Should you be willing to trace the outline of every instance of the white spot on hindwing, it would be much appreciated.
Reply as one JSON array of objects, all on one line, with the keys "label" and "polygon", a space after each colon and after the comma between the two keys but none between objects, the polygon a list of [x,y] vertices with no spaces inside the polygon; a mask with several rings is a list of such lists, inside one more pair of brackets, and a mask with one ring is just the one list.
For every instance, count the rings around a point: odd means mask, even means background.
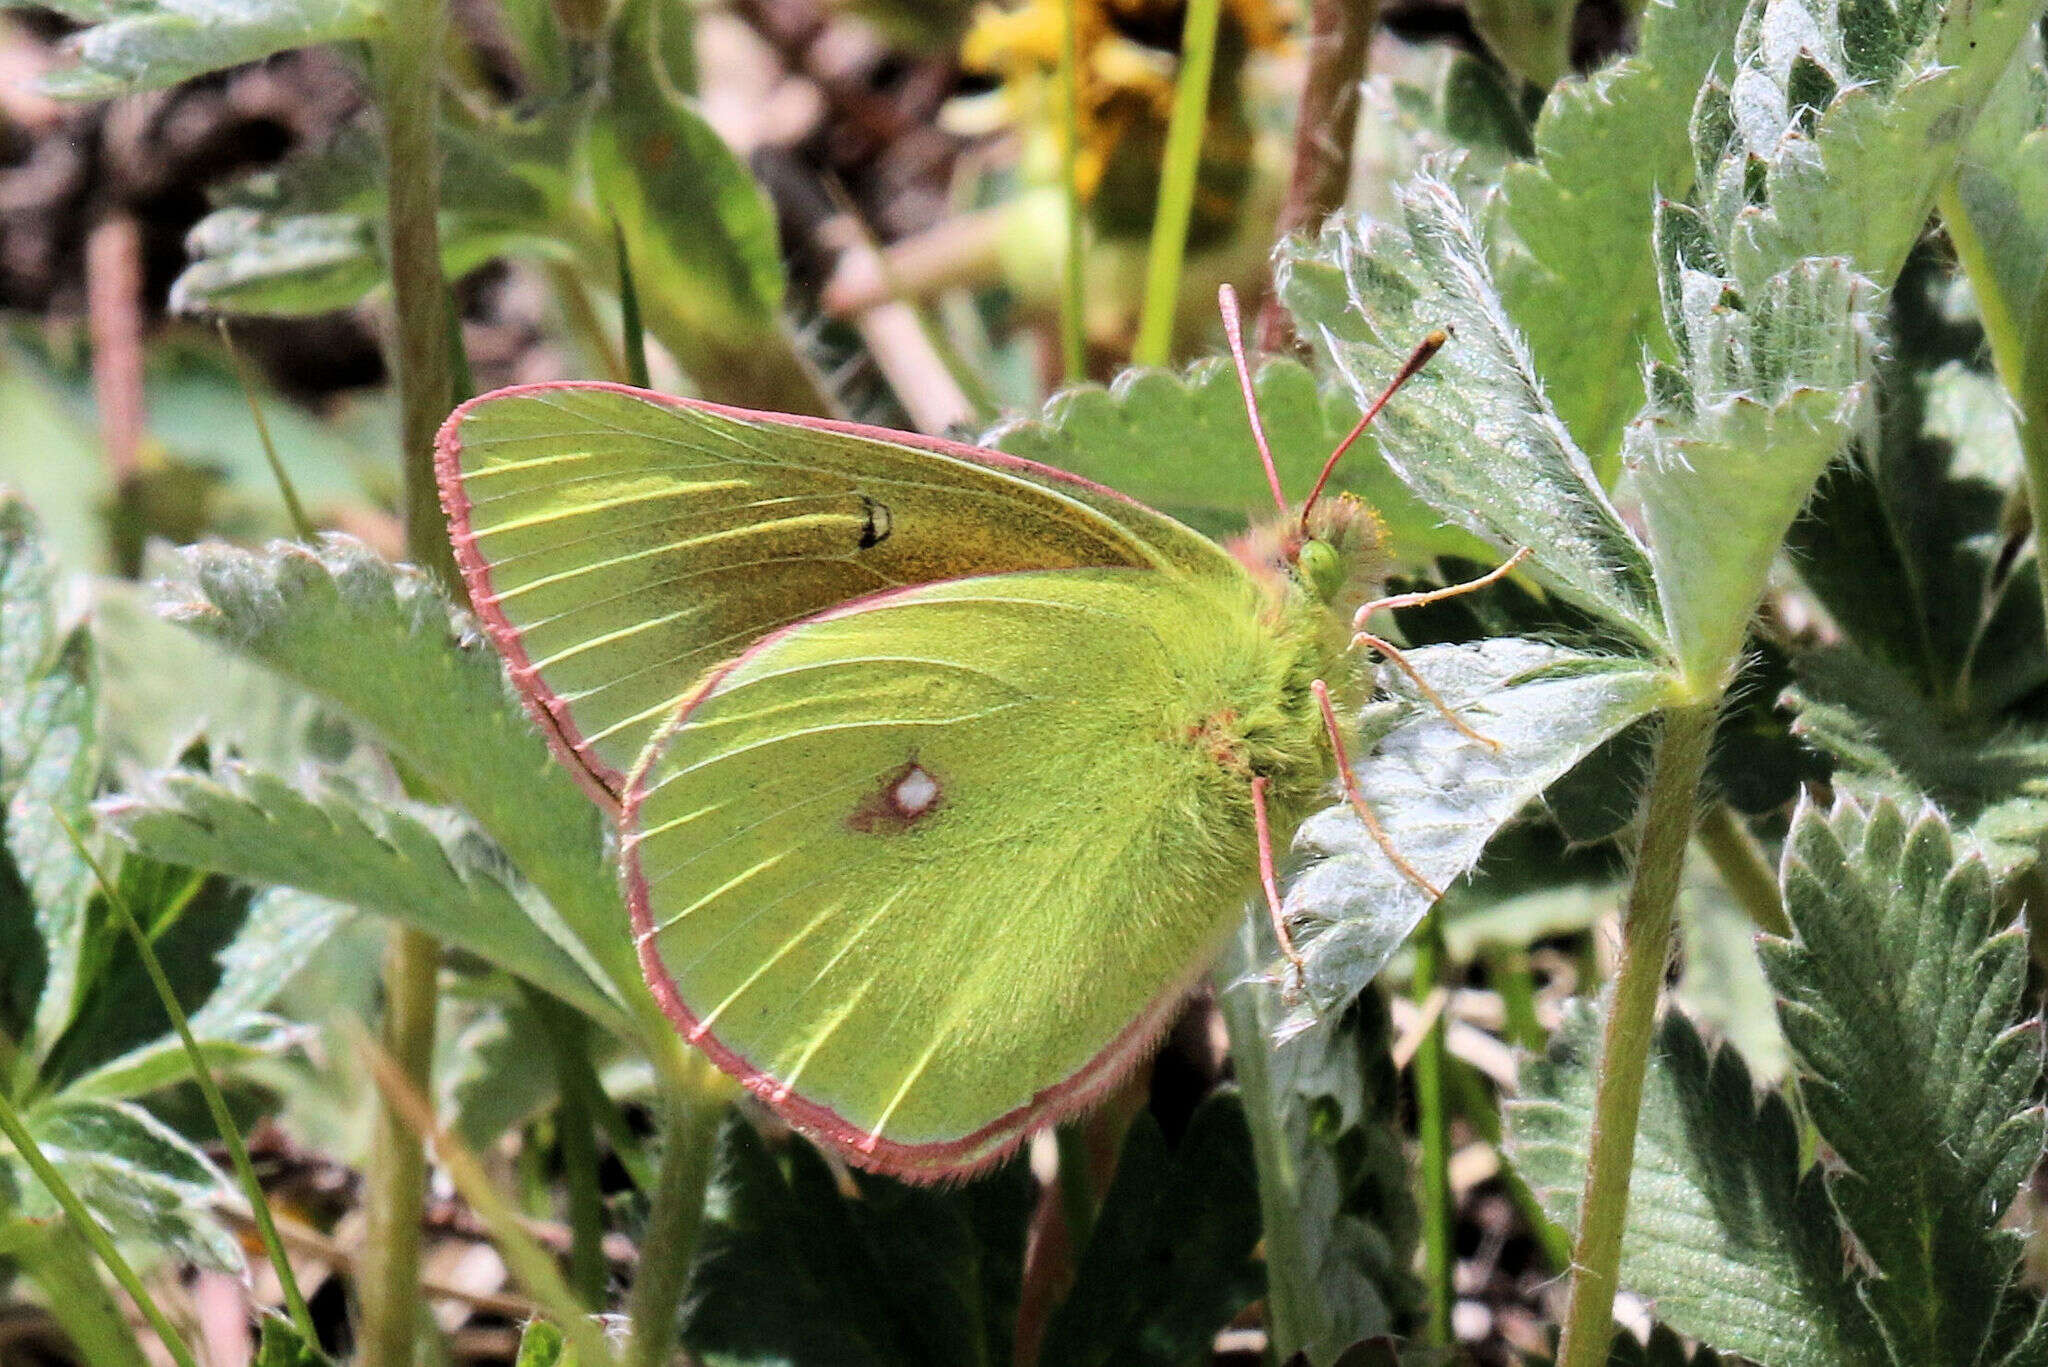
[{"label": "white spot on hindwing", "polygon": [[890,800],[900,816],[906,819],[913,819],[928,810],[938,798],[939,786],[936,780],[920,767],[913,766],[895,784],[890,793]]}]

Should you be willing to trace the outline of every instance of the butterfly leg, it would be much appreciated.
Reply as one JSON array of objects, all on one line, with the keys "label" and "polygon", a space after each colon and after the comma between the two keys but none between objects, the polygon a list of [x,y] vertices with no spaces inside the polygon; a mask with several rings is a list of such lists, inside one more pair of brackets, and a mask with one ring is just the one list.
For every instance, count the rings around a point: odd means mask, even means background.
[{"label": "butterfly leg", "polygon": [[1345,796],[1370,835],[1396,869],[1434,902],[1443,896],[1443,891],[1416,870],[1395,847],[1358,787],[1325,682],[1317,678],[1311,685],[1321,710],[1334,755],[1341,785]]},{"label": "butterfly leg", "polygon": [[1355,614],[1353,646],[1368,646],[1401,669],[1415,684],[1423,696],[1462,734],[1498,752],[1501,748],[1499,742],[1477,731],[1460,719],[1446,701],[1432,688],[1400,650],[1384,638],[1362,630],[1366,621],[1379,610],[1418,606],[1470,593],[1499,581],[1530,555],[1529,548],[1523,547],[1495,569],[1472,580],[1429,591],[1383,597],[1367,603]]},{"label": "butterfly leg", "polygon": [[1285,920],[1278,890],[1266,796],[1269,779],[1263,775],[1252,778],[1251,790],[1259,856],[1259,871],[1272,925],[1282,952],[1294,969],[1297,984],[1305,977],[1305,963],[1293,941]]},{"label": "butterfly leg", "polygon": [[1355,614],[1354,627],[1361,628],[1369,617],[1381,610],[1418,606],[1471,593],[1497,582],[1513,571],[1532,554],[1530,547],[1521,547],[1504,562],[1485,574],[1470,580],[1427,591],[1383,597],[1366,603]]}]

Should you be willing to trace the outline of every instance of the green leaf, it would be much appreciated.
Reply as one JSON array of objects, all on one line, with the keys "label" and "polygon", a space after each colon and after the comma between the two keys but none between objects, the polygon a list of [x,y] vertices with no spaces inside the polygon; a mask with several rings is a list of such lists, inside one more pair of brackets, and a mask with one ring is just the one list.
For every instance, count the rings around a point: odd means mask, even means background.
[{"label": "green leaf", "polygon": [[1789,544],[1802,578],[1859,651],[1902,676],[1903,685],[1940,714],[1989,723],[2048,680],[2039,585],[2029,549],[2015,547],[2004,509],[2021,483],[2021,456],[2010,408],[1997,380],[1970,364],[1980,359],[1983,335],[1954,316],[1951,277],[1941,262],[1925,252],[1911,262],[1890,296],[1891,349],[1877,371],[1882,402],[1874,439],[1864,441],[1860,458],[1825,475],[1807,514],[1794,524]]},{"label": "green leaf", "polygon": [[515,1367],[576,1367],[577,1355],[557,1327],[547,1321],[535,1319],[527,1324],[521,1336]]},{"label": "green leaf", "polygon": [[138,791],[102,803],[102,818],[119,836],[155,857],[227,873],[252,882],[293,887],[415,926],[552,992],[615,1029],[626,1028],[621,1009],[600,972],[538,894],[504,866],[502,854],[457,815],[439,809],[385,802],[331,785],[306,791],[267,774],[231,766],[218,778],[185,771],[165,772]]},{"label": "green leaf", "polygon": [[37,1052],[50,1048],[77,1010],[92,884],[90,871],[64,827],[83,833],[91,828],[88,806],[99,772],[94,719],[95,696],[89,640],[83,627],[65,629],[58,620],[56,571],[45,556],[33,516],[20,500],[0,489],[0,832],[25,895],[42,960],[41,986],[31,1031]]},{"label": "green leaf", "polygon": [[2003,877],[2037,862],[2048,826],[2048,732],[2037,723],[2021,725],[1957,715],[1929,705],[1907,678],[1847,647],[1809,651],[1797,661],[1799,684],[1789,695],[1799,711],[1794,732],[1833,757],[1843,775],[1855,775],[1861,787],[1909,806],[1925,800],[1935,802]]},{"label": "green leaf", "polygon": [[687,15],[649,0],[624,0],[613,24],[608,90],[591,127],[588,151],[596,201],[611,221],[597,220],[585,228],[581,253],[595,272],[614,260],[612,222],[623,234],[646,330],[673,354],[705,397],[776,411],[817,412],[824,398],[786,335],[779,315],[785,289],[776,218],[765,193],[709,124],[678,95],[659,58],[662,25],[688,21]]},{"label": "green leaf", "polygon": [[2039,1021],[2021,1021],[2029,958],[2024,924],[2001,925],[1989,871],[1979,859],[1956,854],[1947,821],[1931,810],[1909,816],[1883,800],[1867,810],[1845,798],[1828,812],[1802,804],[1788,842],[1782,877],[1794,940],[1763,940],[1765,968],[1781,998],[1780,1015],[1800,1073],[1800,1094],[1822,1140],[1836,1156],[1827,1174],[1828,1196],[1876,1270],[1864,1289],[1897,1362],[1980,1361],[2012,1342],[2020,1326],[1999,1323],[2000,1296],[2017,1271],[2021,1237],[1996,1228],[2001,1215],[2042,1157],[2048,1122],[2036,1097],[2043,1067]]},{"label": "green leaf", "polygon": [[1074,1285],[1047,1324],[1039,1361],[1046,1367],[1171,1367],[1199,1359],[1220,1330],[1262,1291],[1264,1278],[1253,1253],[1261,1231],[1256,1179],[1243,1109],[1233,1093],[1215,1094],[1196,1111],[1178,1144],[1170,1148],[1150,1112],[1140,1112],[1128,1131],[1113,1179],[1097,1214],[1087,1246],[1077,1260]]},{"label": "green leaf", "polygon": [[[1243,532],[1251,521],[1271,516],[1273,506],[1232,367],[1214,359],[1179,375],[1149,370],[1126,371],[1111,387],[1087,386],[1065,391],[1048,402],[1041,417],[1011,421],[988,435],[987,445],[1108,484],[1218,539]],[[1339,391],[1320,394],[1312,374],[1296,361],[1279,359],[1261,366],[1256,382],[1260,412],[1284,491],[1305,498],[1326,459],[1357,421],[1357,404]],[[1340,465],[1332,485],[1363,497],[1386,522],[1392,554],[1402,562],[1419,563],[1441,554],[1488,555],[1482,544],[1448,526],[1389,470],[1368,433]]]},{"label": "green leaf", "polygon": [[[1893,283],[1995,84],[2042,9],[2037,0],[1991,0],[1963,5],[1865,3],[1846,6],[1809,6],[1805,0],[1753,0],[1740,33],[1725,107],[1733,116],[1706,121],[1732,135],[1719,147],[1696,115],[1695,128],[1710,220],[1742,228],[1731,240],[1731,273],[1747,288],[1810,255],[1842,255],[1883,288]],[[1833,88],[1817,117],[1813,109],[1817,70]]]},{"label": "green leaf", "polygon": [[557,1102],[561,1097],[555,1047],[547,1035],[553,1024],[532,1007],[530,996],[510,1003],[482,1007],[454,1042],[454,1062],[437,1076],[445,1099],[439,1111],[450,1131],[473,1149],[483,1151]]},{"label": "green leaf", "polygon": [[2002,365],[2011,365],[2014,358],[2030,368],[2038,362],[2024,355],[2026,328],[2043,290],[2044,270],[2048,270],[2048,126],[2048,65],[2044,65],[2041,38],[2031,35],[1994,90],[1956,166],[1952,198],[1942,199],[1944,214],[1960,255],[1982,254],[1984,273],[1971,266],[1977,303]]},{"label": "green leaf", "polygon": [[1535,161],[1509,168],[1502,178],[1498,214],[1510,234],[1495,247],[1495,267],[1507,313],[1524,335],[1565,425],[1602,468],[1617,448],[1623,424],[1642,398],[1638,359],[1657,328],[1656,264],[1648,248],[1655,194],[1683,197],[1693,180],[1693,158],[1685,123],[1701,84],[1730,51],[1739,10],[1725,0],[1655,0],[1643,8],[1637,51],[1584,79],[1567,81],[1549,95],[1537,124]]},{"label": "green leaf", "polygon": [[1299,1347],[1316,1363],[1329,1363],[1354,1340],[1409,1329],[1425,1295],[1410,1270],[1420,1225],[1400,1123],[1400,1086],[1390,1053],[1392,1028],[1384,995],[1374,987],[1362,992],[1336,1029],[1303,1033],[1276,1047],[1268,1041],[1286,1011],[1279,986],[1253,975],[1278,952],[1265,917],[1247,917],[1217,974],[1218,999],[1231,1035],[1234,1073],[1252,1136],[1267,1272],[1267,1323],[1278,1352]]},{"label": "green leaf", "polygon": [[1684,206],[1666,205],[1659,224],[1660,265],[1668,309],[1666,321],[1683,359],[1656,384],[1661,396],[1631,428],[1627,452],[1641,499],[1660,600],[1679,664],[1695,687],[1719,690],[1735,666],[1750,619],[1788,529],[1822,472],[1850,436],[1877,350],[1871,314],[1877,291],[1839,259],[1804,260],[1749,291],[1687,262],[1688,246],[1672,239],[1706,227]]},{"label": "green leaf", "polygon": [[956,1367],[957,1363],[1008,1363],[1024,1255],[1024,1231],[1035,1193],[1027,1165],[1016,1161],[965,1186],[948,1189],[909,1187],[879,1178],[855,1176],[855,1195],[843,1195],[828,1165],[809,1145],[797,1141],[772,1151],[745,1120],[734,1115],[722,1129],[683,1320],[682,1341],[709,1367],[823,1363],[856,1367]]},{"label": "green leaf", "polygon": [[[210,1207],[228,1191],[227,1182],[198,1149],[141,1108],[132,1105],[60,1098],[37,1107],[24,1117],[37,1144],[100,1222],[123,1244],[218,1269],[239,1271],[243,1263],[239,1245],[214,1219]],[[24,1213],[39,1218],[56,1218],[60,1208],[25,1171],[15,1178]]]},{"label": "green leaf", "polygon": [[256,1355],[250,1367],[332,1367],[331,1361],[314,1342],[308,1344],[289,1320],[277,1313],[263,1315]]},{"label": "green leaf", "polygon": [[171,86],[215,70],[251,62],[294,48],[372,36],[382,29],[382,7],[373,0],[166,0],[160,3],[115,6],[84,5],[73,17],[104,19],[72,40],[79,65],[47,75],[40,84],[46,93],[70,99],[100,99]]},{"label": "green leaf", "polygon": [[182,579],[167,586],[166,615],[227,643],[323,698],[374,732],[435,794],[466,809],[558,913],[617,989],[638,995],[641,977],[604,844],[601,815],[549,754],[510,690],[499,659],[416,569],[389,566],[352,539],[326,536],[317,547],[279,543],[260,554],[212,544],[185,552]]},{"label": "green leaf", "polygon": [[[381,147],[368,129],[352,124],[325,146],[237,184],[226,204],[195,224],[185,241],[189,264],[172,286],[168,307],[174,312],[216,311],[300,317],[351,306],[386,281],[380,232],[386,209]],[[561,99],[526,120],[498,119],[471,125],[443,123],[437,140],[443,154],[439,232],[445,271],[453,279],[496,256],[515,250],[560,258],[569,249],[550,235],[565,198],[566,166],[584,110],[580,101]]]},{"label": "green leaf", "polygon": [[[1404,674],[1387,666],[1381,680],[1404,706],[1389,730],[1384,712],[1367,711],[1367,730],[1383,732],[1377,747],[1351,755],[1358,782],[1395,848],[1425,877],[1443,889],[1474,866],[1492,835],[1602,741],[1663,704],[1670,684],[1665,673],[1641,660],[1591,654],[1526,640],[1507,638],[1410,651],[1409,658],[1452,709],[1502,747],[1496,752],[1457,732],[1434,706],[1421,700]],[[1420,920],[1433,899],[1392,864],[1349,806],[1341,803],[1307,819],[1295,837],[1295,852],[1315,860],[1293,880],[1284,903],[1306,962],[1305,1001],[1283,1028],[1291,1031],[1346,1003],[1385,965]]]},{"label": "green leaf", "polygon": [[274,674],[204,638],[164,622],[151,610],[149,590],[130,581],[103,579],[93,583],[91,630],[97,679],[101,741],[117,781],[176,764],[200,744],[210,756],[232,756],[275,771],[286,771],[312,760],[341,758],[336,742],[346,730],[318,700]]},{"label": "green leaf", "polygon": [[[1757,1098],[1744,1063],[1731,1047],[1710,1053],[1682,1012],[1671,1011],[1662,1023],[1647,1075],[1635,1156],[1621,1268],[1622,1285],[1654,1301],[1658,1318],[1681,1333],[1769,1367],[1856,1367],[1886,1362],[1867,1312],[1857,1299],[1817,1168],[1799,1172],[1797,1131],[1785,1102],[1772,1092]],[[1525,1068],[1522,1095],[1507,1104],[1508,1153],[1555,1220],[1575,1230],[1591,1122],[1601,1018],[1591,1005],[1578,1001],[1570,1007],[1546,1058]]]},{"label": "green leaf", "polygon": [[[286,888],[274,888],[257,896],[234,939],[220,953],[221,978],[202,1006],[190,1016],[189,1025],[209,1065],[219,1072],[286,1049],[300,1037],[300,1028],[263,1010],[352,916],[355,908]],[[188,1078],[191,1068],[178,1039],[168,1035],[126,1052],[66,1084],[67,1096],[118,1099],[138,1096]]]},{"label": "green leaf", "polygon": [[1703,1345],[1691,1350],[1680,1336],[1663,1324],[1653,1325],[1648,1341],[1639,1343],[1629,1332],[1615,1335],[1609,1359],[1609,1367],[1718,1367],[1722,1359],[1710,1348]]},{"label": "green leaf", "polygon": [[1427,175],[1397,191],[1405,228],[1363,219],[1355,227],[1332,224],[1317,244],[1282,248],[1277,285],[1298,323],[1362,403],[1370,402],[1429,331],[1449,327],[1456,336],[1378,418],[1380,451],[1411,488],[1444,516],[1502,548],[1527,547],[1546,586],[1643,643],[1659,646],[1663,640],[1648,557],[1606,496],[1589,462],[1551,407],[1523,342],[1501,308],[1476,229],[1448,186]]},{"label": "green leaf", "polygon": [[[174,313],[222,312],[264,316],[305,317],[351,307],[386,282],[377,216],[369,213],[276,214],[233,205],[210,214],[193,227],[185,242],[189,263],[174,283],[167,306]],[[536,246],[534,227],[477,221],[458,214],[442,214],[440,239],[445,272],[454,279],[514,250]]]}]

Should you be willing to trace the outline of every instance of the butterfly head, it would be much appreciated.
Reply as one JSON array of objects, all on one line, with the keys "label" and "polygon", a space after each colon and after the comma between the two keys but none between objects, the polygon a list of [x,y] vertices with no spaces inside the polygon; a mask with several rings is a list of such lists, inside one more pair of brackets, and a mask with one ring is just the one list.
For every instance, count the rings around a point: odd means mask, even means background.
[{"label": "butterfly head", "polygon": [[1291,510],[1251,530],[1231,547],[1256,578],[1284,596],[1335,609],[1361,602],[1376,592],[1383,577],[1386,539],[1385,527],[1371,507],[1351,494],[1340,494],[1302,512]]}]

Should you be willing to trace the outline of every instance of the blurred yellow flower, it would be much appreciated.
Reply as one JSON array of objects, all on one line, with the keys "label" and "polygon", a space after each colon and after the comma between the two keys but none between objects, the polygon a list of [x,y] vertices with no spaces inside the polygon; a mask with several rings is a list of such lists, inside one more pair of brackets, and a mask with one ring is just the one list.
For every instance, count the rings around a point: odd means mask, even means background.
[{"label": "blurred yellow flower", "polygon": [[[1094,209],[1098,228],[1113,233],[1148,231],[1159,154],[1171,105],[1186,0],[1076,0],[1080,60],[1080,124],[1075,173],[1082,197]],[[1045,141],[1055,139],[1059,113],[1057,75],[1062,40],[1064,0],[1027,0],[1010,8],[985,7],[978,12],[961,45],[963,67],[999,78],[1006,121]],[[1235,210],[1243,158],[1248,154],[1249,132],[1235,88],[1245,55],[1278,48],[1286,37],[1286,24],[1274,0],[1226,0],[1211,105],[1195,239]]]}]

